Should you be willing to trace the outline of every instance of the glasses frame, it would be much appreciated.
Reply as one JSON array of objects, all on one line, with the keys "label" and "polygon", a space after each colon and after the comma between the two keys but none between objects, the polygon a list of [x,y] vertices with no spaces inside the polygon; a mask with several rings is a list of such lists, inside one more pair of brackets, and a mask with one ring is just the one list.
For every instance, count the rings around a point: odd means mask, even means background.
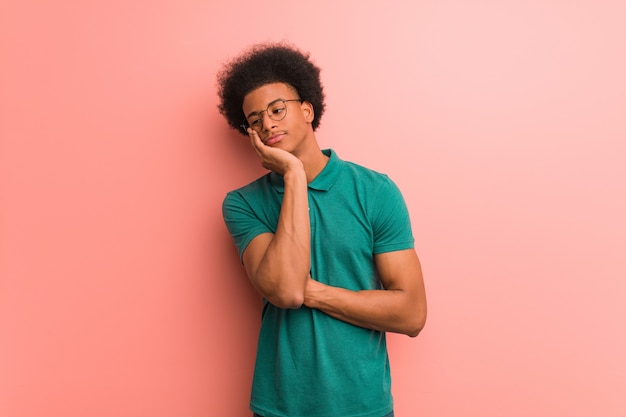
[{"label": "glasses frame", "polygon": [[[261,111],[253,116],[258,116],[260,121],[261,121],[261,125],[259,130],[257,130],[248,125],[248,120],[246,119],[244,123],[240,125],[244,132],[248,134],[247,129],[250,128],[254,130],[258,133],[263,129],[264,123],[264,119],[261,115],[265,112],[271,120],[275,121],[279,121],[283,120],[286,116],[287,112],[287,107],[286,103],[296,101],[301,103],[304,101],[301,99],[276,99],[269,103],[265,110]],[[285,110],[280,118],[276,118],[272,117],[272,115],[269,111],[270,107],[278,102],[282,102],[285,106]]]}]

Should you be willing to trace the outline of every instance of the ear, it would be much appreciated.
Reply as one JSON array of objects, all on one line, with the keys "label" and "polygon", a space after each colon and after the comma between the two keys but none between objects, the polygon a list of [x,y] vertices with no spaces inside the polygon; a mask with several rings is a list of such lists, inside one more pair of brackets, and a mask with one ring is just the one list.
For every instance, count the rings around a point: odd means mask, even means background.
[{"label": "ear", "polygon": [[309,123],[313,122],[314,116],[314,109],[311,103],[307,101],[303,101],[301,104],[302,111],[306,121]]}]

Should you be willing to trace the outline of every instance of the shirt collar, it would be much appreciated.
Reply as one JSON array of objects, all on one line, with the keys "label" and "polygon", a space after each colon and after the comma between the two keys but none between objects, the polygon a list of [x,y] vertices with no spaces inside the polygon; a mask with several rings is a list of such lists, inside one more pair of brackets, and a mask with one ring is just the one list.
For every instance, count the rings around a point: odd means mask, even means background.
[{"label": "shirt collar", "polygon": [[[338,178],[344,163],[332,149],[326,149],[321,152],[330,158],[329,159],[326,165],[320,173],[314,178],[312,182],[308,184],[308,188],[317,191],[328,191],[334,184]],[[282,176],[271,171],[269,175],[272,186],[279,192],[284,193],[284,181]]]}]

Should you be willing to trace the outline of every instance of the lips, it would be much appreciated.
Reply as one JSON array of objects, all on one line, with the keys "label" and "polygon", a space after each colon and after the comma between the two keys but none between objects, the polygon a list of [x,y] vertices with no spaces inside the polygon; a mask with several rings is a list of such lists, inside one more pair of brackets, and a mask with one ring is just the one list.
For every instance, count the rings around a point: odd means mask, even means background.
[{"label": "lips", "polygon": [[266,139],[264,142],[267,146],[274,144],[283,139],[284,133],[276,133],[278,134],[274,134]]}]

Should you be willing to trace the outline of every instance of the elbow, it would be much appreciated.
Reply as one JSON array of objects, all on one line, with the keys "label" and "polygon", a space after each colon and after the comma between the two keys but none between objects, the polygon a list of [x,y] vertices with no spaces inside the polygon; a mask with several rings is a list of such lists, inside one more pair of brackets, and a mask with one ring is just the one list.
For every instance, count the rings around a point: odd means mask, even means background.
[{"label": "elbow", "polygon": [[407,335],[412,338],[414,338],[418,336],[423,328],[423,326],[415,326],[417,327],[413,327],[406,332],[406,336]]},{"label": "elbow", "polygon": [[417,337],[425,326],[426,319],[426,315],[424,312],[423,314],[419,314],[414,317],[411,321],[407,327],[405,334],[412,338]]},{"label": "elbow", "polygon": [[256,287],[261,294],[268,302],[276,307],[283,309],[299,309],[304,303],[304,296],[305,284],[299,285],[295,282],[272,281],[268,282],[260,279],[252,280],[258,284]]},{"label": "elbow", "polygon": [[298,309],[303,305],[304,301],[304,295],[301,293],[285,293],[283,294],[279,294],[275,296],[270,298],[266,297],[270,303],[279,308],[286,309]]}]

